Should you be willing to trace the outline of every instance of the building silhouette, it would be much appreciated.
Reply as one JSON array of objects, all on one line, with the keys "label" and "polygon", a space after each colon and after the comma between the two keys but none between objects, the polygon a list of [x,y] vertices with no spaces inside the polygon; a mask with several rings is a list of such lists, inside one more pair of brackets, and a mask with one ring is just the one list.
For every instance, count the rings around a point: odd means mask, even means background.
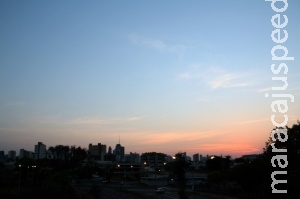
[{"label": "building silhouette", "polygon": [[152,152],[146,152],[141,155],[141,164],[143,164],[148,167],[151,167],[153,169],[158,170],[163,168],[165,163],[166,163],[166,159],[167,155],[162,153]]},{"label": "building silhouette", "polygon": [[8,159],[11,161],[15,161],[16,159],[16,151],[12,150],[8,151]]},{"label": "building silhouette", "polygon": [[0,151],[0,162],[5,162],[6,161],[6,157],[4,151]]},{"label": "building silhouette", "polygon": [[88,150],[89,156],[95,160],[97,160],[104,161],[104,157],[106,153],[106,145],[104,145],[100,143],[99,143],[96,145],[89,144]]},{"label": "building silhouette", "polygon": [[26,149],[20,149],[19,156],[20,160],[22,158],[29,158],[33,159],[34,155],[33,152],[25,150]]},{"label": "building silhouette", "polygon": [[130,154],[125,154],[125,158],[124,156],[125,162],[130,163],[140,163],[140,155],[138,153],[134,153],[130,152]]},{"label": "building silhouette", "polygon": [[197,153],[193,155],[193,161],[195,162],[199,162],[200,161],[199,154],[200,153]]},{"label": "building silhouette", "polygon": [[105,154],[104,157],[104,161],[108,161],[115,162],[116,160],[116,156],[112,153],[112,149],[109,145],[108,151],[109,152]]},{"label": "building silhouette", "polygon": [[113,152],[113,153],[116,157],[116,161],[118,162],[122,162],[124,161],[125,151],[125,147],[121,146],[120,142],[119,144],[116,144],[115,148]]},{"label": "building silhouette", "polygon": [[47,158],[47,154],[46,145],[41,142],[37,142],[39,143],[36,145],[35,144],[34,153],[34,159],[36,160],[41,159],[45,159]]}]

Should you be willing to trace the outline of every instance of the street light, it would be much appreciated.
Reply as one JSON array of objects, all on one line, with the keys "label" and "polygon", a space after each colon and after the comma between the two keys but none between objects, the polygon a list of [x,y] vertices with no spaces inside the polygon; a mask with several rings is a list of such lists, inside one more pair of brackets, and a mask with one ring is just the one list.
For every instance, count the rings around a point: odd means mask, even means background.
[{"label": "street light", "polygon": [[34,165],[32,167],[33,169],[32,178],[34,185],[35,183],[35,176],[34,169],[37,167]]},{"label": "street light", "polygon": [[21,192],[21,169],[22,165],[20,163],[19,165],[19,169],[20,167],[19,174],[20,178],[19,179],[19,192]]},{"label": "street light", "polygon": [[34,174],[34,168],[36,168],[36,166],[34,165],[32,166],[33,170],[33,176]]},{"label": "street light", "polygon": [[29,167],[31,166],[27,166],[27,170],[26,183],[26,191],[28,187],[28,183],[29,171]]}]

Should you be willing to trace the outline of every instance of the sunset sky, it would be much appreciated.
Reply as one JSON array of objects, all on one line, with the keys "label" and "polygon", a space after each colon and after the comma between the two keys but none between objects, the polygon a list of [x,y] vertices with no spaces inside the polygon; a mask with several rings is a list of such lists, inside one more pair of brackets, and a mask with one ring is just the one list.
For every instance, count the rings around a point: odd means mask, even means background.
[{"label": "sunset sky", "polygon": [[[272,113],[271,104],[274,98],[270,97],[266,98],[265,94],[282,93],[295,95],[295,102],[288,101],[288,126],[294,124],[300,117],[300,0],[288,0],[288,9],[283,12],[288,18],[288,23],[284,29],[288,32],[288,40],[281,44],[288,49],[288,56],[294,57],[294,61],[284,61],[288,67],[288,73],[275,75],[271,72],[271,64],[280,65],[281,61],[272,61],[271,50],[277,44],[271,40],[271,32],[276,29],[272,26],[271,19],[276,12],[272,10],[271,3],[263,0],[240,1],[236,0],[221,1],[180,1],[174,0],[154,1],[55,1],[0,1],[0,150],[6,151],[24,149],[32,151],[39,140],[48,146],[63,145],[74,145],[87,148],[89,143],[95,144],[100,143],[113,147],[121,140],[121,145],[125,146],[125,153],[134,152],[140,153],[154,151],[173,155],[180,151],[192,155],[196,153],[215,155],[229,155],[236,157],[246,154],[260,153],[274,126],[270,119]],[[272,91],[271,86],[281,86],[284,82],[271,80],[273,76],[287,76],[288,88],[283,91]],[[278,121],[283,120],[283,114],[279,114]],[[277,7],[282,7],[282,3],[276,3]]]}]

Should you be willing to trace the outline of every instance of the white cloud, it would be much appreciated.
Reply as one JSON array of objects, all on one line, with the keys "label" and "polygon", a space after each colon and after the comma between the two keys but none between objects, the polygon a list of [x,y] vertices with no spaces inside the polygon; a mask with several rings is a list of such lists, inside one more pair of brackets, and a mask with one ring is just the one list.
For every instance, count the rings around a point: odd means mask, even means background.
[{"label": "white cloud", "polygon": [[147,45],[152,47],[158,50],[167,50],[168,47],[167,46],[163,41],[155,40],[142,40],[141,39],[140,44],[145,45]]},{"label": "white cloud", "polygon": [[240,79],[245,76],[243,74],[235,73],[228,73],[221,75],[216,77],[216,78],[211,81],[206,82],[210,85],[210,86],[212,89],[221,88],[226,88],[241,87],[245,87],[250,85],[250,82],[245,82],[242,80]]},{"label": "white cloud", "polygon": [[236,78],[235,75],[228,73],[226,74],[224,74],[216,78],[211,81],[208,81],[208,85],[209,84],[211,88],[215,89],[216,88],[223,87],[231,83],[230,82],[230,81],[235,79]]}]

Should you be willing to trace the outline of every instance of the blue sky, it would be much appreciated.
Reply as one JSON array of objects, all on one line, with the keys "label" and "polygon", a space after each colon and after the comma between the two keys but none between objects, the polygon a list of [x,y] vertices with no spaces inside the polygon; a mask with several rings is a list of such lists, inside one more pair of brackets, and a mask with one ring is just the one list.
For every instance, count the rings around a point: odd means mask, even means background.
[{"label": "blue sky", "polygon": [[[275,44],[270,35],[274,28],[270,21],[275,12],[271,9],[270,2],[260,1],[166,1],[0,1],[0,94],[0,150],[18,150],[22,148],[33,150],[33,145],[42,140],[48,147],[60,144],[87,147],[89,143],[102,143],[113,147],[118,143],[119,135],[127,153],[154,151],[174,154],[179,151],[191,153],[216,154],[225,153],[235,155],[243,153],[257,153],[261,150],[273,127],[270,118],[272,112],[270,106],[272,99],[263,97],[276,83],[272,80],[271,63],[280,63],[272,61],[270,51]],[[289,69],[287,76],[289,85],[285,92],[295,95],[295,103],[289,103],[289,124],[295,123],[300,114],[299,97],[300,84],[299,51],[299,15],[300,2],[290,0],[288,9],[283,13],[288,16],[289,22],[285,28],[289,35],[288,40],[284,43],[295,60],[286,62]]]}]

